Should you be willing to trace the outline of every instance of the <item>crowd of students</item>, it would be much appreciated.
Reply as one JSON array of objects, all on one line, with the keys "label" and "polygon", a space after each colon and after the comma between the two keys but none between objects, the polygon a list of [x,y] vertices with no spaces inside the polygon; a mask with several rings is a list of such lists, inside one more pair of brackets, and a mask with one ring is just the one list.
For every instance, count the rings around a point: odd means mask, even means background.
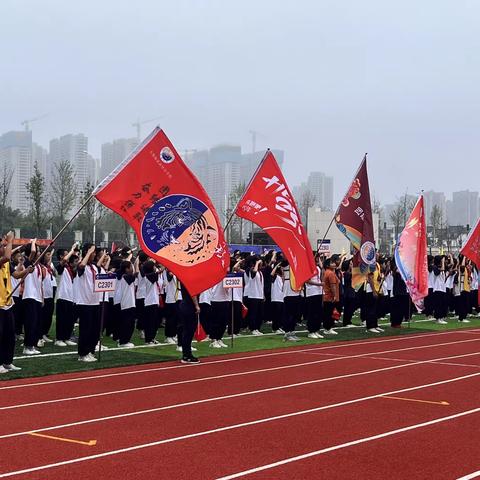
[{"label": "crowd of students", "polygon": [[[414,311],[406,286],[392,258],[378,255],[376,270],[368,275],[363,286],[357,292],[352,286],[352,259],[342,255],[315,255],[316,272],[298,291],[292,287],[288,262],[281,253],[271,251],[258,255],[236,251],[231,256],[230,272],[244,277],[244,289],[226,289],[221,282],[197,296],[192,297],[176,277],[141,251],[136,255],[127,247],[111,253],[90,243],[56,251],[55,261],[52,248],[46,250],[38,263],[41,252],[34,239],[30,244],[12,249],[13,236],[10,232],[3,238],[0,250],[0,373],[19,370],[13,363],[15,341],[21,342],[25,356],[39,355],[44,344],[53,342],[57,348],[78,345],[78,361],[95,362],[103,323],[103,333],[113,338],[119,347],[133,348],[132,337],[136,327],[146,345],[158,345],[158,329],[164,327],[164,343],[175,345],[184,363],[198,363],[192,341],[199,321],[212,348],[225,348],[224,335],[237,336],[247,332],[255,336],[263,335],[262,328],[266,323],[287,342],[298,342],[297,326],[305,324],[311,340],[339,334],[335,327],[353,328],[352,318],[358,309],[366,333],[377,334],[383,331],[378,322],[389,315],[391,327],[400,329],[403,321],[409,321]],[[429,258],[429,294],[425,301],[425,315],[444,325],[449,315],[455,315],[459,322],[469,322],[468,315],[479,315],[478,294],[478,269],[463,256],[443,255]],[[94,281],[97,273],[114,273],[117,279],[115,292],[104,294],[94,292]],[[56,317],[54,333],[51,328],[54,311]],[[78,336],[74,337],[74,325],[79,325]]]}]

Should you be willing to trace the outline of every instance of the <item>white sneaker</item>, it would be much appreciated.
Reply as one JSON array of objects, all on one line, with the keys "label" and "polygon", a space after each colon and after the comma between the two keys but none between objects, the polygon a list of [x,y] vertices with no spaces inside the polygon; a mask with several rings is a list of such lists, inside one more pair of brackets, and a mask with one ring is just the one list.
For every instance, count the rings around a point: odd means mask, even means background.
[{"label": "white sneaker", "polygon": [[309,338],[315,339],[322,338],[324,338],[315,332],[312,333],[310,333],[306,336]]},{"label": "white sneaker", "polygon": [[[110,348],[102,344],[102,348],[101,346],[102,351],[110,350],[108,349]],[[97,344],[95,348],[95,351],[98,352],[99,350],[99,344]],[[124,345],[122,346],[127,346],[128,344]],[[121,346],[120,344],[119,346]],[[133,347],[133,344],[132,345]]]},{"label": "white sneaker", "polygon": [[366,321],[362,321],[361,324],[361,326],[366,327]]},{"label": "white sneaker", "polygon": [[45,343],[46,342],[42,339],[40,339],[39,341],[38,339],[37,346],[37,347],[42,348],[40,347],[44,347]]},{"label": "white sneaker", "polygon": [[218,348],[216,349],[222,348],[220,344],[219,344],[217,340],[214,340],[209,346],[212,348]]},{"label": "white sneaker", "polygon": [[8,370],[2,366],[0,366],[0,374],[4,374],[9,372],[9,370]]},{"label": "white sneaker", "polygon": [[222,348],[228,348],[228,346],[223,342],[224,341],[220,339],[219,341],[218,339],[218,342]]},{"label": "white sneaker", "polygon": [[378,327],[376,327],[376,330],[380,332],[380,333],[386,331],[382,328]]},{"label": "white sneaker", "polygon": [[355,328],[355,325],[351,324],[347,324],[349,325],[345,325],[344,328]]},{"label": "white sneaker", "polygon": [[140,337],[141,339],[145,339],[145,332],[144,330],[140,330]]},{"label": "white sneaker", "polygon": [[159,345],[160,342],[155,339],[149,342],[146,342],[146,345]]},{"label": "white sneaker", "polygon": [[191,351],[197,351],[198,349],[192,346],[191,347]]},{"label": "white sneaker", "polygon": [[176,349],[176,351],[180,352],[184,351],[183,350],[181,346],[177,346]]},{"label": "white sneaker", "polygon": [[40,352],[34,348],[24,348],[23,353],[24,355],[28,355],[28,356],[40,354]]},{"label": "white sneaker", "polygon": [[[118,346],[121,348],[132,348],[136,346],[131,342],[127,342],[126,344],[119,344]],[[106,349],[102,344],[102,350]],[[97,351],[98,346],[97,344],[96,351]]]},{"label": "white sneaker", "polygon": [[365,331],[372,333],[380,333],[380,331],[375,328],[370,328],[372,329],[368,329]]},{"label": "white sneaker", "polygon": [[[3,365],[3,368],[7,370],[8,371],[18,371],[22,370],[21,368],[14,365],[14,364],[11,364],[7,365]],[[1,365],[0,367],[1,369]]]},{"label": "white sneaker", "polygon": [[470,320],[466,319],[465,318],[464,320],[459,322],[463,323],[471,323]]},{"label": "white sneaker", "polygon": [[208,334],[203,340],[200,341],[203,342],[209,342],[210,340],[210,338]]},{"label": "white sneaker", "polygon": [[42,338],[45,343],[51,343],[54,341],[47,336],[48,335],[43,335],[43,337]]},{"label": "white sneaker", "polygon": [[83,357],[79,357],[78,361],[84,362],[87,363],[95,362],[98,360],[91,354],[89,354]]},{"label": "white sneaker", "polygon": [[336,330],[330,329],[329,330],[325,330],[324,333],[324,334],[331,335],[338,335],[338,332],[334,331]]},{"label": "white sneaker", "polygon": [[66,347],[67,345],[67,343],[61,340],[56,340],[54,344],[55,346],[62,347]]},{"label": "white sneaker", "polygon": [[64,343],[68,346],[76,346],[77,344],[77,343],[71,340],[66,340]]},{"label": "white sneaker", "polygon": [[175,345],[177,342],[174,337],[166,337],[165,339],[165,343],[166,343],[170,345]]},{"label": "white sneaker", "polygon": [[285,331],[281,328],[280,328],[276,330],[272,333],[279,334],[285,334]]},{"label": "white sneaker", "polygon": [[440,324],[447,324],[448,322],[443,319],[439,319],[435,321],[437,322],[435,323]]},{"label": "white sneaker", "polygon": [[255,330],[254,330],[250,333],[252,333],[252,335],[256,336],[260,336],[264,334],[257,329]]}]

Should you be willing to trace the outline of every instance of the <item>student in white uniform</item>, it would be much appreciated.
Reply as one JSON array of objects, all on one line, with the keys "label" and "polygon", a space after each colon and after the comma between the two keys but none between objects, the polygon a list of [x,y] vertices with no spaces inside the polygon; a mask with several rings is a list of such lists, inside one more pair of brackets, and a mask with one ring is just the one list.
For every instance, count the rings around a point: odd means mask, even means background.
[{"label": "student in white uniform", "polygon": [[155,345],[159,343],[155,338],[158,330],[160,318],[159,317],[160,313],[159,309],[160,299],[160,290],[163,282],[161,272],[156,268],[153,260],[149,259],[143,263],[142,267],[145,281],[144,315],[143,317],[145,337],[145,343],[151,345]]},{"label": "student in white uniform", "polygon": [[166,269],[163,271],[163,282],[165,290],[165,306],[164,310],[165,320],[165,342],[169,344],[177,344],[178,312],[177,300],[181,299],[181,292],[180,292],[176,276],[174,275]]},{"label": "student in white uniform", "polygon": [[263,273],[259,270],[262,264],[262,260],[256,256],[252,256],[249,260],[249,268],[247,268],[246,272],[248,280],[248,298],[247,302],[248,312],[248,325],[250,330],[253,335],[264,335],[260,330],[263,319],[264,285]]},{"label": "student in white uniform", "polygon": [[321,326],[322,298],[323,294],[323,284],[321,280],[322,274],[321,268],[318,266],[319,258],[317,254],[317,259],[316,272],[305,284],[306,306],[307,327],[308,331],[308,338],[315,339],[325,338],[318,333]]},{"label": "student in white uniform", "polygon": [[447,324],[446,318],[448,311],[446,288],[445,258],[437,255],[434,260],[433,275],[434,273],[433,284],[433,312],[437,324]]},{"label": "student in white uniform", "polygon": [[301,316],[301,300],[302,290],[295,291],[292,287],[290,275],[290,268],[286,259],[282,264],[284,272],[284,301],[285,315],[284,326],[285,334],[284,341],[291,341],[295,342],[301,339],[296,335],[295,330],[297,323],[299,323]]},{"label": "student in white uniform", "polygon": [[122,294],[120,301],[121,313],[118,346],[121,347],[132,348],[134,345],[131,340],[135,327],[136,306],[135,297],[135,280],[138,274],[138,256],[133,266],[130,260],[126,260],[122,261],[119,274],[120,278]]},{"label": "student in white uniform", "polygon": [[211,308],[212,308],[211,315],[211,325],[209,335],[212,341],[209,347],[216,348],[227,348],[227,345],[222,340],[227,324],[229,317],[231,294],[230,290],[223,287],[223,280],[212,287]]},{"label": "student in white uniform", "polygon": [[46,343],[50,343],[54,341],[49,336],[49,332],[52,324],[55,305],[54,300],[56,288],[55,270],[52,263],[52,258],[53,250],[49,248],[44,255],[41,262],[44,270],[43,289],[44,300],[41,312],[41,339]]},{"label": "student in white uniform", "polygon": [[202,327],[207,336],[204,341],[208,341],[210,339],[211,319],[211,305],[212,289],[210,288],[199,294],[198,300],[200,308],[200,314],[199,319]]},{"label": "student in white uniform", "polygon": [[277,334],[286,334],[283,328],[284,324],[284,283],[283,270],[281,266],[281,262],[278,262],[273,268],[271,274],[272,279],[271,294],[271,305],[272,327],[273,332]]}]

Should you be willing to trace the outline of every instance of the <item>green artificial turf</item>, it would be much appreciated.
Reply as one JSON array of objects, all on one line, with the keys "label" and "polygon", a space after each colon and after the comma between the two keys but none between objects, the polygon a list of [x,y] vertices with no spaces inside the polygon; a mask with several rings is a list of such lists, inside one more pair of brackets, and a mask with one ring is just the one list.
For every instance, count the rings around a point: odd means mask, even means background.
[{"label": "green artificial turf", "polygon": [[[61,373],[75,372],[123,366],[160,362],[179,359],[181,354],[177,352],[174,345],[138,348],[121,350],[110,350],[102,352],[101,361],[93,363],[85,363],[79,362],[75,347],[59,348],[50,343],[41,349],[42,355],[21,359],[16,359],[15,364],[23,369],[21,371],[0,375],[0,381],[14,379],[40,376]],[[283,335],[266,335],[257,337],[249,336],[241,336],[234,339],[234,348],[230,347],[230,338],[223,338],[230,348],[217,349],[210,348],[208,342],[193,344],[198,348],[198,352],[193,352],[200,358],[210,356],[234,353],[316,344],[323,344],[331,342],[361,340],[372,338],[457,329],[480,326],[480,318],[470,318],[471,323],[463,324],[451,318],[447,325],[439,325],[431,321],[424,321],[424,316],[416,316],[410,327],[405,323],[402,329],[395,329],[384,325],[385,332],[380,334],[366,333],[364,328],[338,329],[338,335],[318,340],[308,339],[306,332],[297,334],[302,340],[298,342],[283,342]],[[137,330],[132,340],[135,345],[143,345],[144,341],[140,339]],[[110,338],[104,338],[104,345],[115,349],[116,345]],[[19,341],[16,350],[16,356],[22,356],[22,349]],[[160,329],[157,338],[163,342],[163,329]],[[267,324],[263,330],[266,334],[272,330]],[[57,356],[43,356],[52,353],[65,353]],[[359,325],[359,319],[354,317],[354,323]],[[51,332],[55,332],[53,326]]]}]

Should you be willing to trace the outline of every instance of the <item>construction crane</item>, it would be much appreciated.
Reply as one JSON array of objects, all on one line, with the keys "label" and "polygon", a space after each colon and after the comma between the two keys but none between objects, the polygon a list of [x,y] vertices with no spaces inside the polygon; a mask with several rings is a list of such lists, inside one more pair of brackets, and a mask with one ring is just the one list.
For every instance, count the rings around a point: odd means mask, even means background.
[{"label": "construction crane", "polygon": [[133,123],[132,124],[133,127],[136,127],[137,137],[138,141],[142,140],[141,139],[141,125],[155,121],[160,119],[164,117],[159,116],[159,117],[152,118],[147,120],[143,120],[137,119],[137,122]]},{"label": "construction crane", "polygon": [[21,124],[21,125],[25,127],[25,131],[27,132],[30,131],[30,124],[35,121],[39,120],[49,115],[47,114],[43,114],[43,115],[30,119],[22,121]]}]

